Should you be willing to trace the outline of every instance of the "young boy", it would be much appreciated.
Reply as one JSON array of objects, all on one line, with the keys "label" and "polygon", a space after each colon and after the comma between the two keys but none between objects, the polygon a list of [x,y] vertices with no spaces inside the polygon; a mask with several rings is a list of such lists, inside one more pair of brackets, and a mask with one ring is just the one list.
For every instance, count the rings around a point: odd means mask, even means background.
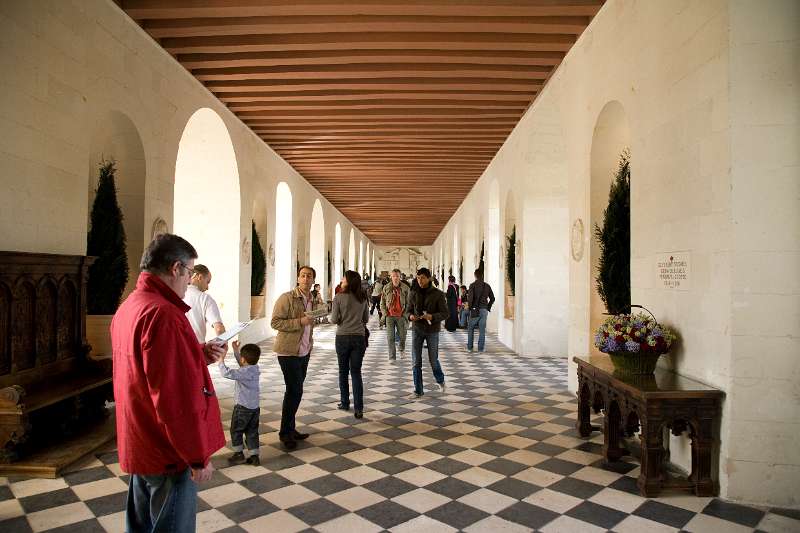
[{"label": "young boy", "polygon": [[[227,460],[232,464],[239,464],[243,462],[253,465],[260,465],[258,428],[260,419],[259,396],[260,392],[258,363],[260,356],[260,348],[254,344],[246,344],[240,348],[240,342],[235,340],[232,344],[235,359],[241,368],[231,369],[225,365],[224,357],[219,361],[219,366],[222,376],[236,381],[234,388],[234,408],[231,420],[231,435],[232,447],[235,453]],[[247,448],[243,448],[243,434]]]}]

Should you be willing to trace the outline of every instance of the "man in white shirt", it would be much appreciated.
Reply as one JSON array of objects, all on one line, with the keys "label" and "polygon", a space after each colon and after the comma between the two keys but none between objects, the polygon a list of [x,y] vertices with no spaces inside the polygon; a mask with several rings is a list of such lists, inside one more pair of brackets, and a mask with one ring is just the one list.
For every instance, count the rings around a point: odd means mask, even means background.
[{"label": "man in white shirt", "polygon": [[193,267],[192,275],[183,301],[192,308],[186,314],[188,319],[200,343],[206,343],[206,323],[211,324],[216,334],[219,335],[225,332],[218,306],[214,300],[207,292],[211,279],[211,273],[206,266],[198,264]]}]

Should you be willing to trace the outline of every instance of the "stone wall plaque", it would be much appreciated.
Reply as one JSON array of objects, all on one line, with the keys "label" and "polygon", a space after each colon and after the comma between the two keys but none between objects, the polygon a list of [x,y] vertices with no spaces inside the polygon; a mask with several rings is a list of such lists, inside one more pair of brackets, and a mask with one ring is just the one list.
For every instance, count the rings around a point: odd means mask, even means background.
[{"label": "stone wall plaque", "polygon": [[169,231],[168,225],[164,219],[158,216],[154,221],[152,226],[151,233],[151,240],[155,238],[158,235],[168,233]]},{"label": "stone wall plaque", "polygon": [[656,267],[657,287],[664,289],[687,290],[691,290],[691,280],[690,253],[681,252],[683,253],[674,252],[672,253],[659,254],[656,259]]}]

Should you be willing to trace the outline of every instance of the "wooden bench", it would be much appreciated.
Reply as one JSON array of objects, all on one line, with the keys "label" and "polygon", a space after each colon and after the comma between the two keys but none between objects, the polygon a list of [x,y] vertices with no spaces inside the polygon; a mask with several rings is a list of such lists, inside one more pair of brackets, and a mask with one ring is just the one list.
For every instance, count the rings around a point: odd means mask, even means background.
[{"label": "wooden bench", "polygon": [[[590,410],[604,413],[603,432],[604,436],[603,455],[605,461],[612,462],[629,453],[623,446],[623,436],[633,437],[638,431],[641,444],[641,469],[637,484],[642,496],[654,497],[664,488],[692,489],[697,496],[711,496],[716,494],[717,486],[712,471],[712,455],[717,443],[715,432],[720,418],[720,402],[724,395],[722,391],[669,371],[657,369],[654,375],[640,376],[616,376],[609,356],[584,356],[572,358],[578,365],[578,416],[576,426],[580,436],[587,437],[600,428],[590,424]],[[692,469],[687,479],[668,476],[664,465],[667,455],[663,444],[664,428],[669,428],[676,437],[687,430],[691,439]]]},{"label": "wooden bench", "polygon": [[85,339],[86,281],[91,257],[11,252],[0,252],[0,465],[12,464],[47,446],[57,446],[64,441],[87,430],[87,426],[108,416],[105,401],[113,399],[111,361],[95,361],[88,357],[89,347]]}]

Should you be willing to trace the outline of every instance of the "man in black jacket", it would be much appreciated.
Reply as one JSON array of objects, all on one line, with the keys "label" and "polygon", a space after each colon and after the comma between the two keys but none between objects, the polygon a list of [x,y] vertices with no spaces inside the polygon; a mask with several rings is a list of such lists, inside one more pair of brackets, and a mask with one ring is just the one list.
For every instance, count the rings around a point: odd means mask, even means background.
[{"label": "man in black jacket", "polygon": [[409,320],[413,324],[412,331],[412,350],[414,391],[414,397],[419,397],[423,395],[422,366],[422,352],[423,342],[427,343],[429,360],[434,377],[442,392],[445,392],[445,377],[438,359],[439,332],[441,328],[441,322],[447,319],[449,314],[444,293],[431,285],[431,272],[425,267],[418,269],[416,277],[419,287],[409,295],[409,301],[406,313]]},{"label": "man in black jacket", "polygon": [[469,316],[467,326],[468,333],[467,348],[471,353],[473,351],[474,331],[475,327],[479,327],[478,351],[483,353],[485,346],[485,339],[486,325],[491,308],[495,301],[495,297],[489,284],[483,281],[483,274],[482,270],[478,269],[474,272],[475,280],[469,287],[468,292]]}]

